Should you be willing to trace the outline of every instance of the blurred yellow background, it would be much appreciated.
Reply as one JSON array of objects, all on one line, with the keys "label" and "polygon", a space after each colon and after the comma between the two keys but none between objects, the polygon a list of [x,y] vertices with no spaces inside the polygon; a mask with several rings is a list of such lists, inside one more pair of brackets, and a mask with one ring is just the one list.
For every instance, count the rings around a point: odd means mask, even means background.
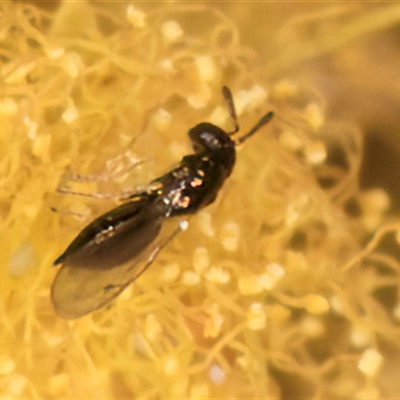
[{"label": "blurred yellow background", "polygon": [[[281,398],[384,398],[400,396],[399,369],[400,276],[398,221],[399,196],[397,159],[400,150],[398,130],[400,7],[397,3],[327,2],[41,2],[5,1],[0,4],[0,121],[1,236],[0,302],[0,398]],[[235,170],[214,204],[190,218],[190,230],[182,233],[163,250],[149,270],[108,307],[77,320],[67,322],[55,314],[50,299],[50,286],[55,274],[52,262],[89,221],[115,206],[121,193],[133,192],[178,163],[191,150],[186,131],[201,121],[210,121],[228,131],[233,129],[220,91],[223,84],[231,87],[243,134],[267,111],[274,110],[275,119],[241,147]],[[60,190],[90,195],[61,194]],[[103,192],[111,199],[94,198]]]}]

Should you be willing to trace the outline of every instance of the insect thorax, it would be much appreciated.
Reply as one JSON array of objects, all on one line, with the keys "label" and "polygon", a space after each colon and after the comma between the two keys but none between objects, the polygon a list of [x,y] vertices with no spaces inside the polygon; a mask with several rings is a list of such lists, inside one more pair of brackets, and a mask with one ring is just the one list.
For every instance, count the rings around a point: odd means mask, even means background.
[{"label": "insect thorax", "polygon": [[200,209],[214,201],[224,181],[230,174],[233,168],[235,161],[235,149],[233,147],[228,149],[221,149],[215,152],[189,155],[183,158],[179,166],[173,170],[152,182],[148,187],[148,191],[153,192],[155,191],[164,198],[164,202],[169,205],[166,217],[170,217],[187,214],[191,214],[196,212]]}]

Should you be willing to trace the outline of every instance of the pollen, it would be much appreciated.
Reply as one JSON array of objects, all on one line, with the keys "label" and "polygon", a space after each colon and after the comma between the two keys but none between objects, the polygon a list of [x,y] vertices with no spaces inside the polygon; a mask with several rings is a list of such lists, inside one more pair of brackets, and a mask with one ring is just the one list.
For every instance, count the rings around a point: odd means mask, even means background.
[{"label": "pollen", "polygon": [[306,316],[302,321],[301,326],[302,332],[307,336],[311,338],[317,338],[322,336],[325,332],[325,327],[322,321],[318,318],[314,316]]},{"label": "pollen", "polygon": [[367,376],[371,377],[376,375],[380,368],[383,362],[383,358],[381,354],[376,350],[371,348],[366,350],[365,350],[358,362],[358,369],[362,372]]},{"label": "pollen", "polygon": [[168,357],[164,362],[164,368],[163,368],[166,374],[170,376],[174,376],[178,374],[180,370],[179,360],[175,357]]},{"label": "pollen", "polygon": [[41,159],[46,159],[48,156],[50,152],[50,148],[52,139],[50,135],[42,135],[42,136],[35,138],[32,148],[32,154]]},{"label": "pollen", "polygon": [[0,99],[0,113],[6,115],[14,115],[17,113],[18,109],[17,103],[16,102],[13,98],[8,97]]},{"label": "pollen", "polygon": [[220,335],[224,321],[224,317],[221,312],[218,304],[214,304],[206,311],[208,315],[204,327],[203,334],[205,338],[214,338]]},{"label": "pollen", "polygon": [[241,294],[246,295],[257,294],[262,292],[263,288],[260,283],[261,283],[257,276],[255,275],[249,275],[241,277],[240,278],[238,282],[238,287]]},{"label": "pollen", "polygon": [[178,277],[180,273],[180,264],[178,263],[171,263],[173,264],[169,264],[164,267],[163,268],[161,274],[161,279],[166,282],[171,282],[175,281]]},{"label": "pollen", "polygon": [[217,267],[212,267],[205,273],[205,277],[208,281],[219,284],[225,284],[229,282],[231,277],[229,271],[223,268]]},{"label": "pollen", "polygon": [[212,92],[209,86],[205,85],[202,85],[199,89],[199,90],[191,94],[187,97],[187,101],[192,108],[196,109],[201,109],[207,106],[212,97]]},{"label": "pollen", "polygon": [[227,121],[228,117],[226,110],[226,109],[221,106],[217,105],[219,106],[216,106],[208,119],[209,121],[218,126],[224,126]]},{"label": "pollen", "polygon": [[55,60],[60,59],[65,56],[65,48],[57,46],[52,46],[54,47],[47,48],[46,51],[47,56],[51,59]]},{"label": "pollen", "polygon": [[354,324],[354,325],[351,331],[350,338],[351,341],[354,346],[358,348],[365,348],[373,343],[374,338],[371,330],[368,326],[359,324]]},{"label": "pollen", "polygon": [[50,393],[54,396],[59,396],[62,392],[63,394],[68,387],[69,387],[70,383],[70,378],[68,374],[66,373],[61,373],[51,377],[49,383],[49,389]]},{"label": "pollen", "polygon": [[308,160],[311,164],[317,165],[323,163],[326,159],[327,155],[327,151],[325,146],[324,144],[320,142],[316,142],[309,145],[305,148],[305,154]]},{"label": "pollen", "polygon": [[308,122],[313,129],[317,130],[321,127],[324,122],[324,118],[322,110],[318,104],[316,103],[310,103],[306,108],[305,112],[305,116],[306,116]]},{"label": "pollen", "polygon": [[266,326],[267,320],[265,312],[262,304],[260,303],[252,303],[247,313],[247,323],[248,327],[250,330],[257,331],[265,328]]},{"label": "pollen", "polygon": [[234,252],[237,251],[239,243],[241,230],[239,225],[235,222],[231,221],[233,222],[228,222],[223,225],[220,232],[221,243],[226,250],[230,252]]},{"label": "pollen", "polygon": [[162,332],[162,328],[159,322],[154,314],[151,314],[146,317],[145,326],[145,331],[146,337],[150,340],[156,340]]},{"label": "pollen", "polygon": [[190,181],[190,186],[194,188],[199,187],[203,185],[203,179],[196,177],[194,178]]},{"label": "pollen", "polygon": [[28,383],[27,379],[24,375],[20,374],[13,374],[9,375],[5,384],[3,384],[3,388],[2,389],[7,391],[10,395],[19,397],[24,390]]},{"label": "pollen", "polygon": [[225,373],[219,365],[215,364],[213,364],[210,369],[209,372],[209,376],[211,381],[215,384],[219,385],[223,383],[225,381],[226,375]]},{"label": "pollen", "polygon": [[62,117],[62,119],[68,124],[70,124],[77,120],[79,116],[79,113],[75,106],[72,104],[63,112]]},{"label": "pollen", "polygon": [[193,385],[190,390],[190,395],[189,400],[207,399],[209,398],[210,390],[208,384],[201,382]]},{"label": "pollen", "polygon": [[161,32],[165,41],[169,43],[175,42],[177,40],[182,37],[184,32],[178,22],[171,20],[163,23],[161,27]]},{"label": "pollen", "polygon": [[171,115],[168,111],[163,108],[159,108],[153,115],[153,121],[156,127],[159,131],[164,131],[170,124],[172,120],[172,116]]},{"label": "pollen", "polygon": [[287,149],[293,152],[299,151],[303,149],[304,145],[303,141],[290,129],[285,129],[280,133],[279,138],[279,142]]},{"label": "pollen", "polygon": [[182,274],[181,279],[181,281],[184,285],[189,286],[194,286],[199,284],[201,280],[200,276],[195,272],[193,271],[186,271]]},{"label": "pollen", "polygon": [[8,355],[7,354],[3,354],[0,359],[0,375],[6,375],[11,373],[15,368],[15,363],[13,359]]},{"label": "pollen", "polygon": [[181,198],[180,198],[178,203],[177,205],[181,208],[188,208],[190,206],[191,202],[191,198],[189,196],[185,196]]},{"label": "pollen", "polygon": [[308,312],[312,313],[313,314],[323,314],[327,312],[328,312],[330,307],[328,302],[323,296],[315,294],[310,294],[304,297],[304,305]]},{"label": "pollen", "polygon": [[197,247],[195,250],[193,257],[193,267],[196,272],[201,275],[202,274],[209,268],[210,264],[210,258],[208,249],[204,247]]},{"label": "pollen", "polygon": [[170,59],[167,58],[162,60],[159,63],[160,67],[165,71],[171,73],[175,73],[176,71],[176,70],[174,66],[173,61]]},{"label": "pollen", "polygon": [[265,272],[259,275],[257,279],[260,286],[261,287],[267,290],[271,290],[279,281],[285,275],[285,271],[282,266],[276,263],[271,263],[266,266],[265,271]]},{"label": "pollen", "polygon": [[206,82],[214,80],[216,76],[217,69],[213,58],[212,57],[207,55],[207,56],[198,56],[195,62],[199,72],[200,78],[202,80]]},{"label": "pollen", "polygon": [[62,60],[62,66],[64,70],[69,76],[70,78],[75,79],[82,75],[85,69],[85,66],[83,61],[81,57],[76,53],[68,53]]},{"label": "pollen", "polygon": [[146,25],[146,14],[142,11],[133,6],[133,4],[129,4],[127,7],[126,12],[126,17],[128,21],[133,27],[138,28],[144,28]]},{"label": "pollen", "polygon": [[209,212],[205,211],[202,211],[198,213],[196,220],[197,223],[201,232],[206,236],[211,238],[215,236],[216,232],[213,224],[213,220]]}]

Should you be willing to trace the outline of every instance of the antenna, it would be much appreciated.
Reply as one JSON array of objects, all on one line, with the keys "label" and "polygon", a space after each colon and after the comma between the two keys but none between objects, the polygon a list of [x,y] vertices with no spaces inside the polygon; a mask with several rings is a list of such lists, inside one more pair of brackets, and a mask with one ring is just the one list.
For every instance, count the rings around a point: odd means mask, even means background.
[{"label": "antenna", "polygon": [[234,124],[234,130],[226,134],[230,136],[238,132],[240,128],[239,129],[239,124],[238,122],[234,104],[232,94],[230,90],[227,86],[223,86],[222,89],[222,93],[227,104],[229,114]]},{"label": "antenna", "polygon": [[[234,125],[234,129],[232,132],[228,132],[227,135],[233,135],[239,131],[239,125],[234,104],[232,94],[230,90],[227,86],[222,86],[222,92],[227,105],[230,116],[233,121]],[[240,145],[255,133],[262,127],[270,121],[274,114],[272,111],[270,111],[262,117],[250,131],[241,137],[235,140],[235,145]]]},{"label": "antenna", "polygon": [[255,133],[262,127],[270,121],[274,114],[272,111],[270,111],[262,117],[250,131],[241,137],[235,140],[235,145],[240,145]]}]

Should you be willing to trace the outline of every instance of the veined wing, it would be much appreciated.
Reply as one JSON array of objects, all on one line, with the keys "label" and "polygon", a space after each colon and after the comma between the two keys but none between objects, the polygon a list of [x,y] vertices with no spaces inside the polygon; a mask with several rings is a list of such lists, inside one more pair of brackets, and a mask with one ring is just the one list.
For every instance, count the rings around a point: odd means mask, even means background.
[{"label": "veined wing", "polygon": [[86,227],[82,231],[54,263],[62,265],[53,282],[51,290],[51,297],[57,314],[65,318],[77,318],[100,308],[108,303],[117,296],[142,273],[147,269],[159,252],[180,230],[176,223],[162,224],[166,210],[161,198],[152,198],[147,195],[138,195],[129,202],[123,204],[98,218]]}]

